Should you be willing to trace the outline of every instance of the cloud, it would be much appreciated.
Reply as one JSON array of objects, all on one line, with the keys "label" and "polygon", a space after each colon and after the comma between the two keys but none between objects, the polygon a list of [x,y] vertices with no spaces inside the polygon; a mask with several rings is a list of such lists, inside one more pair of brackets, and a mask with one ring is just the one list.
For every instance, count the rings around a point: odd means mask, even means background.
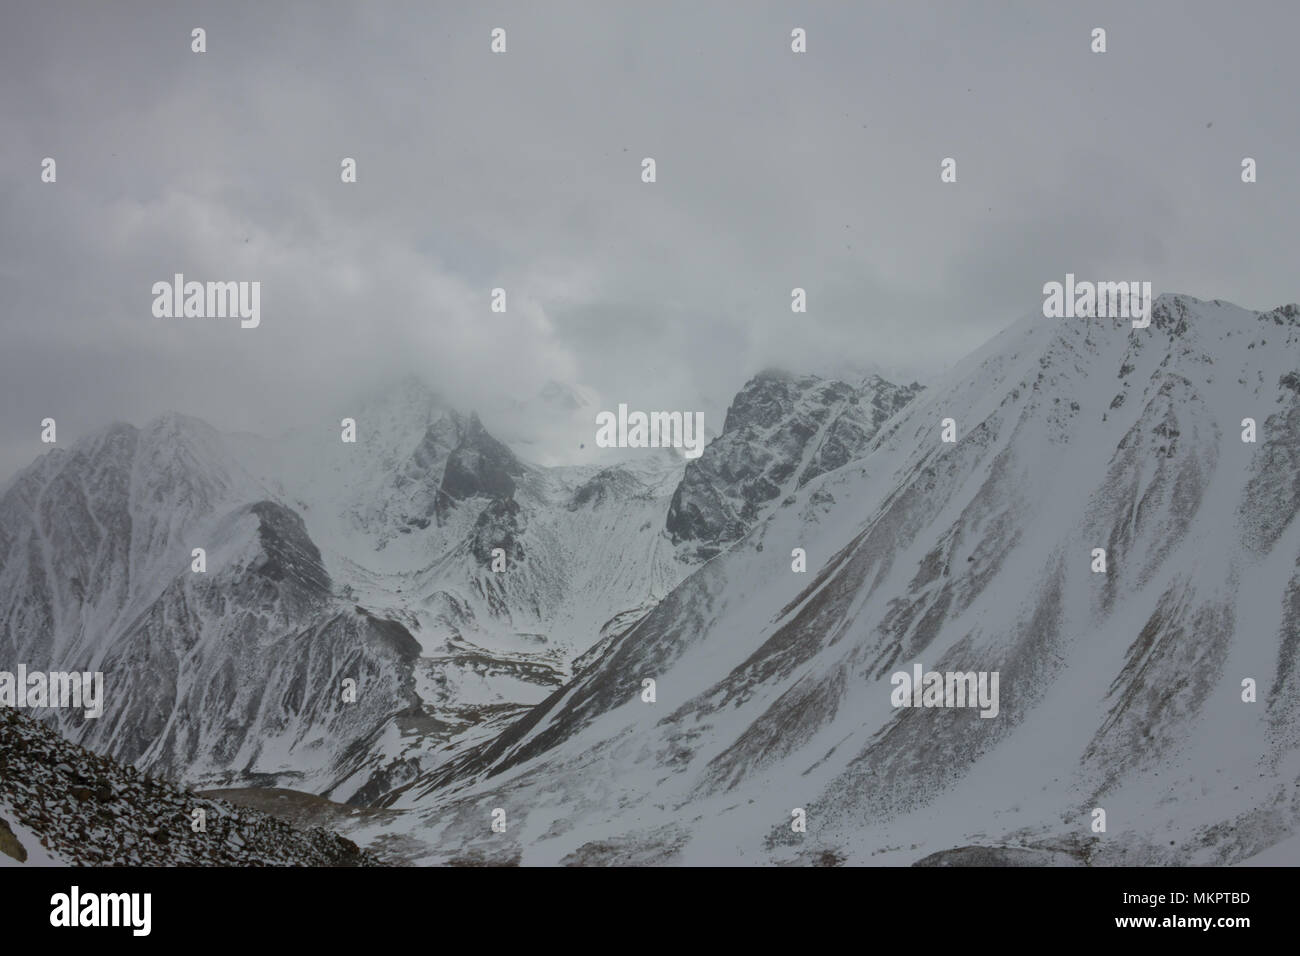
[{"label": "cloud", "polygon": [[[1300,71],[1289,48],[1300,10],[1278,5],[1228,9],[1213,3],[1096,4],[1085,13],[1038,5],[577,4],[433,6],[424,3],[114,6],[52,2],[12,10],[0,43],[0,275],[0,476],[38,455],[38,421],[54,414],[64,442],[116,418],[137,421],[177,408],[226,427],[271,431],[326,414],[382,381],[415,371],[467,408],[555,380],[592,385],[606,401],[667,408],[723,407],[749,374],[772,363],[812,369],[850,358],[926,377],[947,366],[1038,302],[1043,281],[1075,274],[1151,279],[1157,287],[1263,308],[1293,300],[1295,178],[1285,174],[1299,137],[1290,100]],[[179,271],[195,279],[261,280],[263,325],[152,318],[150,285]],[[1242,155],[1260,161],[1260,183],[1245,187],[1237,176]],[[1093,25],[1107,26],[1110,53],[1087,51]],[[508,29],[508,54],[488,52],[491,27]],[[789,52],[789,29],[808,29],[808,54]],[[808,289],[809,313],[790,313],[790,288]],[[939,183],[939,160],[957,158],[958,183]],[[339,183],[342,157],[358,160],[358,184]],[[58,184],[39,183],[39,161],[58,160]],[[190,53],[188,31],[207,29],[208,53]],[[509,312],[489,312],[490,290],[507,289]],[[658,183],[640,182],[642,157],[657,159]]]}]

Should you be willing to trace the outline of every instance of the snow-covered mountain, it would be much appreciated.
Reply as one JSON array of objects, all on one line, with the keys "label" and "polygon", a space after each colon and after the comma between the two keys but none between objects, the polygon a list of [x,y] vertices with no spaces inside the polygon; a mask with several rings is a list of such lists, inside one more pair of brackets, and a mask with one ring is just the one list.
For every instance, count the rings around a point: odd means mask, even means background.
[{"label": "snow-covered mountain", "polygon": [[[98,721],[60,710],[47,713],[74,741],[151,772],[206,786],[285,785],[363,804],[430,770],[470,743],[492,737],[597,657],[687,575],[693,565],[665,530],[671,499],[680,493],[685,459],[673,449],[631,453],[617,465],[549,467],[529,463],[418,380],[405,378],[312,427],[275,438],[221,434],[199,420],[171,413],[140,428],[120,424],[37,460],[0,492],[0,669],[105,671],[107,711]],[[581,396],[555,386],[539,397],[544,405],[580,406]],[[342,441],[345,417],[355,426],[355,442]],[[789,415],[819,415],[807,400]],[[346,680],[357,682],[356,701],[344,698]],[[205,568],[195,570],[195,548],[204,549]]]},{"label": "snow-covered mountain", "polygon": [[[418,704],[411,669],[420,647],[401,623],[383,619],[340,597],[297,513],[276,501],[230,454],[219,434],[200,421],[170,414],[141,429],[116,425],[65,450],[54,450],[19,475],[0,499],[0,659],[4,669],[102,671],[105,675],[105,714],[85,720],[79,711],[51,711],[71,739],[128,763],[175,778],[334,774],[367,735]],[[351,677],[364,689],[355,704],[342,701],[341,681]],[[204,548],[205,571],[196,571],[193,549]]]},{"label": "snow-covered mountain", "polygon": [[[1295,664],[1300,628],[1300,307],[1258,313],[1183,296],[1161,296],[1147,330],[1120,321],[1026,317],[926,389],[764,372],[737,395],[722,434],[689,469],[675,453],[642,454],[610,467],[534,465],[417,382],[402,382],[315,428],[274,440],[220,435],[197,421],[170,415],[138,430],[122,425],[35,462],[0,493],[0,663],[102,669],[129,682],[98,724],[63,715],[62,730],[100,751],[198,783],[282,785],[397,810],[350,824],[349,836],[419,862],[1238,863],[1294,851],[1300,816],[1300,681]],[[997,716],[970,708],[894,707],[894,673],[922,669],[999,674]],[[339,702],[338,683],[357,677],[358,704]],[[208,548],[208,572],[190,572],[190,548]],[[357,443],[338,441],[342,416],[357,420]]]},{"label": "snow-covered mountain", "polygon": [[[1263,313],[1168,294],[1156,301],[1149,329],[1132,329],[1127,320],[1048,320],[1033,314],[1000,335],[892,417],[858,458],[792,488],[730,548],[700,567],[575,677],[511,728],[402,788],[387,803],[410,811],[409,833],[425,843],[420,860],[543,863],[958,862],[971,856],[1003,863],[1236,863],[1287,843],[1300,824],[1300,671],[1295,667],[1300,628],[1300,312],[1294,304]],[[919,664],[926,670],[999,673],[999,712],[989,720],[972,708],[894,707],[891,676]],[[793,549],[807,551],[808,573],[792,571]],[[1247,417],[1257,423],[1257,442],[1242,441]],[[489,827],[495,809],[505,811],[505,833]],[[944,419],[953,419],[957,441],[943,442]],[[807,832],[792,829],[796,809],[806,812]]]},{"label": "snow-covered mountain", "polygon": [[241,455],[276,496],[296,508],[343,596],[407,627],[420,646],[412,669],[421,709],[405,714],[369,751],[382,756],[321,792],[366,802],[440,756],[441,746],[456,737],[488,737],[567,679],[573,659],[608,634],[625,628],[672,588],[686,573],[661,531],[669,497],[681,474],[681,459],[667,452],[614,466],[543,467],[525,461],[490,434],[474,414],[462,415],[422,383],[408,378],[362,402],[350,416],[357,425],[356,444],[342,442],[335,423],[268,441],[247,438]]}]

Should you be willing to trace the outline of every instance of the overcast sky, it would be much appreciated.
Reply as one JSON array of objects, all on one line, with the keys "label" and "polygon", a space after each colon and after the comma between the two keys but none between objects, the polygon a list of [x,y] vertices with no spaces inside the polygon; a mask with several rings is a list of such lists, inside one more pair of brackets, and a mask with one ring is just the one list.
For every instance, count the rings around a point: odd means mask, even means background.
[{"label": "overcast sky", "polygon": [[[342,400],[385,379],[416,371],[467,410],[495,393],[532,394],[549,379],[590,386],[609,408],[722,408],[750,374],[771,363],[809,370],[850,358],[927,379],[1042,302],[1042,283],[1064,277],[1151,280],[1155,287],[1262,309],[1298,300],[1300,3],[1278,2],[962,3],[427,3],[75,3],[4,0],[0,31],[0,481],[41,453],[39,420],[56,417],[61,446],[115,419],[138,423],[175,408],[225,428],[267,432],[333,414]],[[241,330],[237,319],[155,319],[151,285],[178,272],[193,280],[260,280],[261,327]],[[340,183],[342,157],[358,160],[358,184]],[[1241,184],[1241,157],[1258,160],[1258,183]],[[808,290],[808,314],[790,313],[793,286]],[[507,289],[508,313],[489,312],[492,287]],[[957,184],[940,183],[940,160],[957,159]],[[807,29],[807,54],[790,52],[791,28]],[[490,30],[506,29],[508,53],[490,53]],[[1107,29],[1108,53],[1089,51],[1094,26]],[[191,53],[190,30],[207,29],[207,53]],[[57,160],[57,184],[39,181],[45,156]],[[641,159],[657,160],[657,183],[641,183]]]}]

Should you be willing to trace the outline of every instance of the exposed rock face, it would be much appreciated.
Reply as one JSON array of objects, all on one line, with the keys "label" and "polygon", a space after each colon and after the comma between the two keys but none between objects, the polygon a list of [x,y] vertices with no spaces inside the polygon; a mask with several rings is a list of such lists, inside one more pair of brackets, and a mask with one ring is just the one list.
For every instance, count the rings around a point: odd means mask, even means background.
[{"label": "exposed rock face", "polygon": [[440,488],[439,509],[446,509],[448,502],[477,497],[485,497],[499,500],[511,498],[516,490],[516,479],[523,475],[524,468],[507,447],[487,433],[475,415],[471,415],[458,444],[447,458]]},{"label": "exposed rock face", "polygon": [[511,498],[493,499],[479,515],[475,523],[472,547],[475,558],[483,565],[490,564],[493,551],[499,548],[505,552],[507,558],[513,561],[522,561],[525,556],[520,537],[524,529],[524,519],[520,506]]},{"label": "exposed rock face", "polygon": [[673,541],[694,543],[705,558],[745,535],[767,508],[818,476],[864,454],[883,423],[920,393],[920,385],[896,386],[874,375],[856,385],[811,375],[799,376],[768,370],[750,380],[729,407],[721,436],[707,446],[700,458],[690,461],[667,514],[666,528]]}]

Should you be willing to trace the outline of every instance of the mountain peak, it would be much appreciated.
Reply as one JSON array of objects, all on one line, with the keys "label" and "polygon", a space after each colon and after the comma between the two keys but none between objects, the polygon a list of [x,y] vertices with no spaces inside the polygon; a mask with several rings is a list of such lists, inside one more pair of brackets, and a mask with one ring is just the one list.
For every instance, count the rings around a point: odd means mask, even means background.
[{"label": "mountain peak", "polygon": [[736,396],[728,410],[722,435],[708,445],[701,457],[688,463],[682,480],[671,502],[665,527],[674,543],[694,542],[698,557],[710,557],[718,548],[742,538],[770,507],[823,473],[837,469],[865,452],[885,421],[910,402],[921,389],[919,385],[898,387],[875,375],[857,386],[811,374],[797,376],[776,368],[767,368],[751,378]]}]

